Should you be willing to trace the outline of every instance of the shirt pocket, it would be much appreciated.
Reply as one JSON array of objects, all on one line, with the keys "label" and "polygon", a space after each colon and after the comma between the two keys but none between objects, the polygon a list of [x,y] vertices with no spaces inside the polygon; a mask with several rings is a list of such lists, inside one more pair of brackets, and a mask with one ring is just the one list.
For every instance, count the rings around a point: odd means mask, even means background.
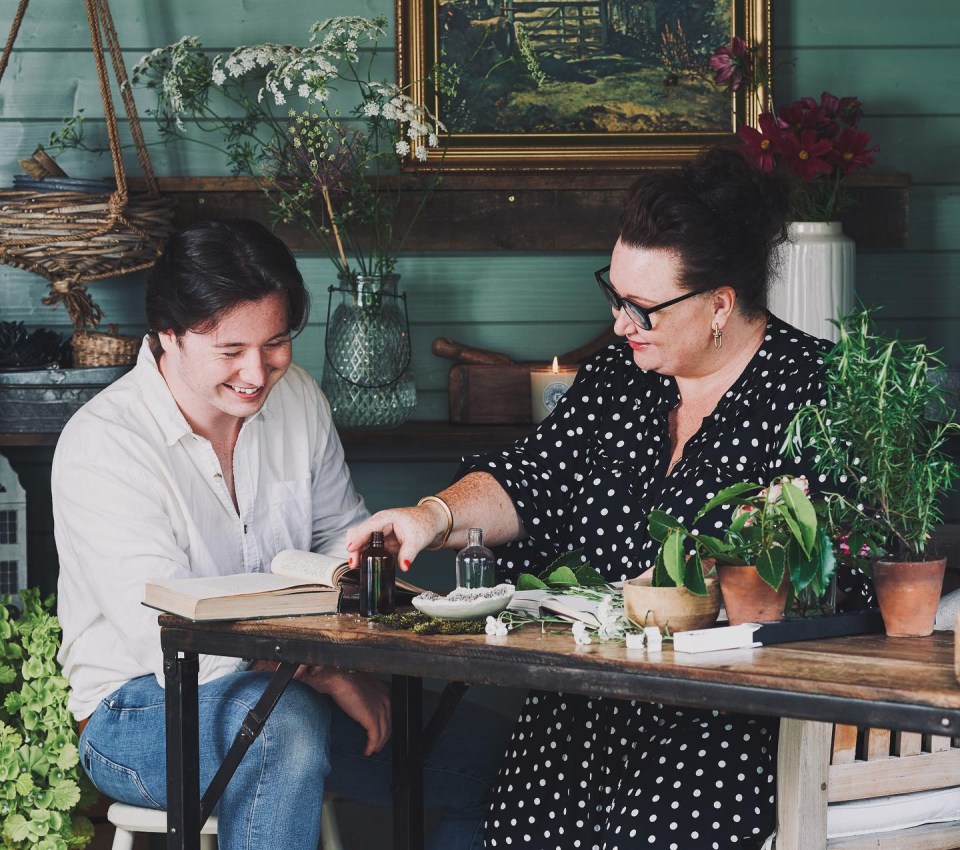
[{"label": "shirt pocket", "polygon": [[309,551],[311,547],[313,521],[311,479],[307,477],[299,480],[273,482],[268,488],[268,512],[273,533],[276,550],[295,549]]}]

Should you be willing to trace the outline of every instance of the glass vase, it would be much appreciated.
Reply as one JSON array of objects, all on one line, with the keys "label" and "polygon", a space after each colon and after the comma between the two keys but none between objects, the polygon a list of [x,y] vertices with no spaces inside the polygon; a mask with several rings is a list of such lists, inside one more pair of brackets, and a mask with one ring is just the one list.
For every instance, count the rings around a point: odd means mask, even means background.
[{"label": "glass vase", "polygon": [[321,386],[331,406],[334,422],[338,427],[350,429],[381,429],[397,427],[411,416],[416,406],[416,391],[410,368],[411,348],[405,294],[397,294],[398,275],[357,275],[339,277],[339,287],[329,287],[324,365]]}]

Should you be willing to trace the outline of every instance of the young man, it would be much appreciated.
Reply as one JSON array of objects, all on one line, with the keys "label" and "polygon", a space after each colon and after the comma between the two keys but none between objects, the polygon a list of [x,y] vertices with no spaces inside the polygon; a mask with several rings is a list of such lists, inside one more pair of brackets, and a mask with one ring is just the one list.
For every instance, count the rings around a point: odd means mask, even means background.
[{"label": "young man", "polygon": [[[148,332],[134,369],[82,408],[64,428],[54,459],[52,482],[56,537],[60,561],[59,608],[64,638],[59,657],[71,686],[71,709],[81,725],[80,751],[84,769],[104,794],[129,804],[163,808],[166,801],[163,672],[156,612],[141,606],[147,580],[266,570],[276,552],[293,547],[344,556],[346,530],[369,515],[352,484],[327,402],[312,377],[291,362],[292,337],[306,325],[309,298],[293,257],[282,242],[254,221],[205,221],[174,235],[148,279],[146,298]],[[301,668],[225,791],[219,809],[221,850],[276,848],[317,850],[324,784],[353,797],[380,803],[389,800],[389,763],[383,749],[390,735],[389,697],[383,684],[368,675],[338,669]],[[496,765],[477,742],[451,728],[433,756],[439,768],[427,771],[426,790],[448,812],[433,842],[445,848],[481,847],[484,800]],[[255,705],[275,665],[259,663],[247,669],[234,658],[202,656],[200,665],[201,787],[207,786],[248,710]]]}]

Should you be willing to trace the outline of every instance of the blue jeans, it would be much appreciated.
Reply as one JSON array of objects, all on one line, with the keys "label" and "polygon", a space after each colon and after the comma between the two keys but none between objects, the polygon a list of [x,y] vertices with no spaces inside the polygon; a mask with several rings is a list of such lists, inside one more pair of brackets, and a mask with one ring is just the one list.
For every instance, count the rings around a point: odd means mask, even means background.
[{"label": "blue jeans", "polygon": [[[219,845],[222,850],[318,850],[323,792],[328,791],[370,804],[390,804],[390,746],[370,758],[363,755],[367,734],[328,698],[295,680],[288,687],[225,790],[217,810],[219,817]],[[164,692],[153,676],[144,676],[129,682],[105,699],[90,717],[80,740],[81,763],[94,784],[108,797],[133,805],[166,809],[165,715]],[[483,826],[491,788],[510,729],[502,718],[468,703],[462,703],[426,760],[424,778],[425,805],[443,810],[442,819],[428,841],[431,850],[482,850]],[[207,787],[245,717],[262,694],[271,675],[257,672],[238,672],[202,685],[199,690],[201,790]],[[424,702],[430,708],[429,693]]]}]

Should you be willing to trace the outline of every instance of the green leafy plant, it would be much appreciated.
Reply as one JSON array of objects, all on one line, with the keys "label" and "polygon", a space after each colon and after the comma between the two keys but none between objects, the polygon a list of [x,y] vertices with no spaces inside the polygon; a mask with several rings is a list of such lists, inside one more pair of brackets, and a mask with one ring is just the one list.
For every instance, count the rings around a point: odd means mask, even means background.
[{"label": "green leafy plant", "polygon": [[707,595],[704,573],[705,561],[709,559],[718,564],[753,565],[762,579],[773,588],[779,588],[787,571],[794,594],[819,597],[826,592],[835,569],[833,547],[819,523],[816,508],[807,495],[808,483],[803,477],[780,476],[768,486],[749,482],[738,483],[721,491],[701,508],[693,519],[693,525],[711,511],[725,505],[734,505],[732,517],[721,538],[703,534],[694,534],[668,512],[654,510],[648,516],[649,534],[662,544],[655,561],[652,584],[659,587],[684,587],[696,595]]},{"label": "green leafy plant", "polygon": [[819,457],[817,468],[828,476],[834,490],[828,494],[828,524],[839,530],[852,554],[895,554],[900,561],[923,560],[932,531],[942,520],[942,500],[957,477],[957,466],[942,449],[949,435],[960,432],[957,423],[930,421],[927,414],[943,412],[945,390],[930,378],[933,371],[943,367],[942,361],[923,344],[884,337],[877,332],[871,310],[859,308],[836,321],[841,337],[825,358],[826,406],[807,406],[798,411],[787,432],[786,448],[796,453],[805,448]]},{"label": "green leafy plant", "polygon": [[578,588],[609,588],[609,584],[589,562],[582,560],[583,548],[563,553],[537,576],[529,573],[519,574],[516,586],[517,591],[540,589],[559,591]]},{"label": "green leafy plant", "polygon": [[77,736],[72,716],[67,709],[68,684],[56,659],[60,643],[60,623],[51,612],[52,597],[42,601],[38,590],[26,589],[20,595],[24,609],[18,618],[12,615],[9,596],[4,597],[0,606],[0,803],[0,831],[5,849],[14,850],[62,850],[85,847],[93,837],[93,826],[87,818],[76,813],[95,801],[97,794],[80,768]]}]

